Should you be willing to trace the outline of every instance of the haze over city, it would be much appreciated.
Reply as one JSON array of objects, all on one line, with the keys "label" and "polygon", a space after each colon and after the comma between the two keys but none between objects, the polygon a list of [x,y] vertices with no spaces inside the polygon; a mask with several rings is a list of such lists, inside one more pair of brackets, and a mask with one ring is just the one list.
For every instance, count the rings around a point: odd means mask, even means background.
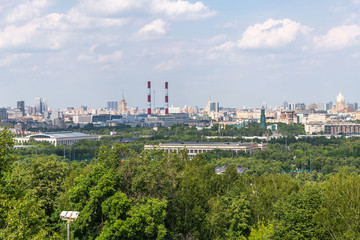
[{"label": "haze over city", "polygon": [[360,1],[337,1],[333,0],[305,1],[226,1],[193,1],[149,0],[125,1],[108,0],[100,2],[93,0],[66,1],[44,0],[22,1],[0,1],[0,75],[2,90],[0,97],[1,107],[12,106],[20,99],[31,105],[35,97],[43,97],[48,99],[51,108],[86,105],[93,108],[104,107],[107,101],[120,100],[123,89],[129,106],[146,107],[146,81],[152,81],[156,97],[162,103],[164,92],[163,83],[169,81],[170,104],[181,106],[187,105],[204,107],[210,94],[215,102],[228,107],[259,106],[266,102],[268,106],[281,105],[284,99],[294,102],[316,102],[333,101],[340,90],[349,102],[358,102],[360,51],[359,47],[360,25]]}]

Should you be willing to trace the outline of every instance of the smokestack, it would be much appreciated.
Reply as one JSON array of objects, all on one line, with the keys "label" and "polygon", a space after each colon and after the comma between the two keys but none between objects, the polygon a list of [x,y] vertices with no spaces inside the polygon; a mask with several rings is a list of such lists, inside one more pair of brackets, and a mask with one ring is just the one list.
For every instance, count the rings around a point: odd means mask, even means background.
[{"label": "smokestack", "polygon": [[148,107],[147,114],[150,115],[151,115],[151,83],[152,82],[148,81],[148,100],[147,98],[148,102]]},{"label": "smokestack", "polygon": [[168,99],[169,101],[168,94],[168,82],[165,82],[165,115],[169,114],[169,104]]}]

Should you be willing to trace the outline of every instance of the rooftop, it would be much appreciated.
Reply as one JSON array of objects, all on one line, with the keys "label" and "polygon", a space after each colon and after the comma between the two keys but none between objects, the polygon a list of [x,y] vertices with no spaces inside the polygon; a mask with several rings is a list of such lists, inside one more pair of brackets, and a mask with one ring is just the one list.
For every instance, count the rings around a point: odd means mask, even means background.
[{"label": "rooftop", "polygon": [[27,136],[27,137],[32,138],[70,138],[81,137],[85,137],[90,136],[90,135],[82,133],[76,132],[72,132],[66,131],[68,132],[48,132],[35,134]]}]

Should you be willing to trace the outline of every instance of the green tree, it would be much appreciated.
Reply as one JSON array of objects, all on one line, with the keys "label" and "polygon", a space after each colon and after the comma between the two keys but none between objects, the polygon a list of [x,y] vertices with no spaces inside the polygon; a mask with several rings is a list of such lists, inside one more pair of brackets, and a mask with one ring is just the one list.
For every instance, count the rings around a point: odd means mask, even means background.
[{"label": "green tree", "polygon": [[56,239],[57,235],[55,234],[49,237],[47,226],[46,217],[45,213],[40,204],[36,201],[27,196],[23,198],[19,199],[9,198],[5,201],[1,201],[0,205],[0,209],[5,210],[4,224],[0,230],[0,239],[18,240],[37,239],[39,240],[44,239]]},{"label": "green tree", "polygon": [[359,175],[349,173],[346,168],[334,176],[331,176],[328,181],[323,182],[323,202],[316,216],[318,222],[329,234],[331,239],[360,239],[360,211],[359,213],[360,205],[360,179]]},{"label": "green tree", "polygon": [[13,148],[14,144],[13,135],[9,130],[5,129],[1,129],[0,132],[0,180],[6,171],[8,171],[15,158],[13,154]]},{"label": "green tree", "polygon": [[270,223],[267,225],[264,224],[264,221],[261,221],[261,223],[259,223],[255,226],[257,227],[252,227],[251,230],[248,240],[268,240],[272,239],[273,235],[273,225]]},{"label": "green tree", "polygon": [[274,235],[274,239],[326,239],[327,237],[321,226],[314,217],[321,205],[322,201],[322,195],[319,188],[314,186],[310,186],[296,193],[292,193],[289,199],[277,203],[275,207]]}]

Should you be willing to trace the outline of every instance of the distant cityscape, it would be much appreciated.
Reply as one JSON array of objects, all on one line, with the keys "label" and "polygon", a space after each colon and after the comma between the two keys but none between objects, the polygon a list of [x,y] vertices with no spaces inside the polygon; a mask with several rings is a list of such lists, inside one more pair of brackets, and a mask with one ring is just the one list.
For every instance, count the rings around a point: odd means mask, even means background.
[{"label": "distant cityscape", "polygon": [[136,107],[128,107],[123,91],[121,101],[108,101],[103,109],[89,109],[84,105],[79,108],[69,107],[62,109],[50,109],[47,98],[34,97],[34,103],[30,106],[21,100],[17,101],[15,108],[0,108],[0,125],[11,127],[18,133],[29,129],[64,130],[72,126],[78,126],[83,127],[90,123],[96,126],[116,126],[122,124],[144,127],[168,127],[174,124],[187,124],[192,126],[203,127],[210,123],[218,123],[222,125],[244,125],[249,122],[261,122],[261,108],[265,109],[266,122],[264,126],[273,130],[276,129],[276,123],[297,124],[304,124],[306,133],[311,134],[319,133],[329,135],[343,134],[348,135],[360,134],[360,125],[355,122],[360,119],[360,113],[358,103],[346,103],[345,98],[340,92],[333,101],[307,104],[284,100],[280,106],[274,107],[260,106],[256,108],[246,108],[240,109],[221,106],[219,102],[213,102],[210,96],[205,107],[169,106],[168,82],[165,82],[164,87],[165,92],[164,97],[163,107],[156,106],[152,97],[151,82],[147,81],[147,109],[140,109]]}]

